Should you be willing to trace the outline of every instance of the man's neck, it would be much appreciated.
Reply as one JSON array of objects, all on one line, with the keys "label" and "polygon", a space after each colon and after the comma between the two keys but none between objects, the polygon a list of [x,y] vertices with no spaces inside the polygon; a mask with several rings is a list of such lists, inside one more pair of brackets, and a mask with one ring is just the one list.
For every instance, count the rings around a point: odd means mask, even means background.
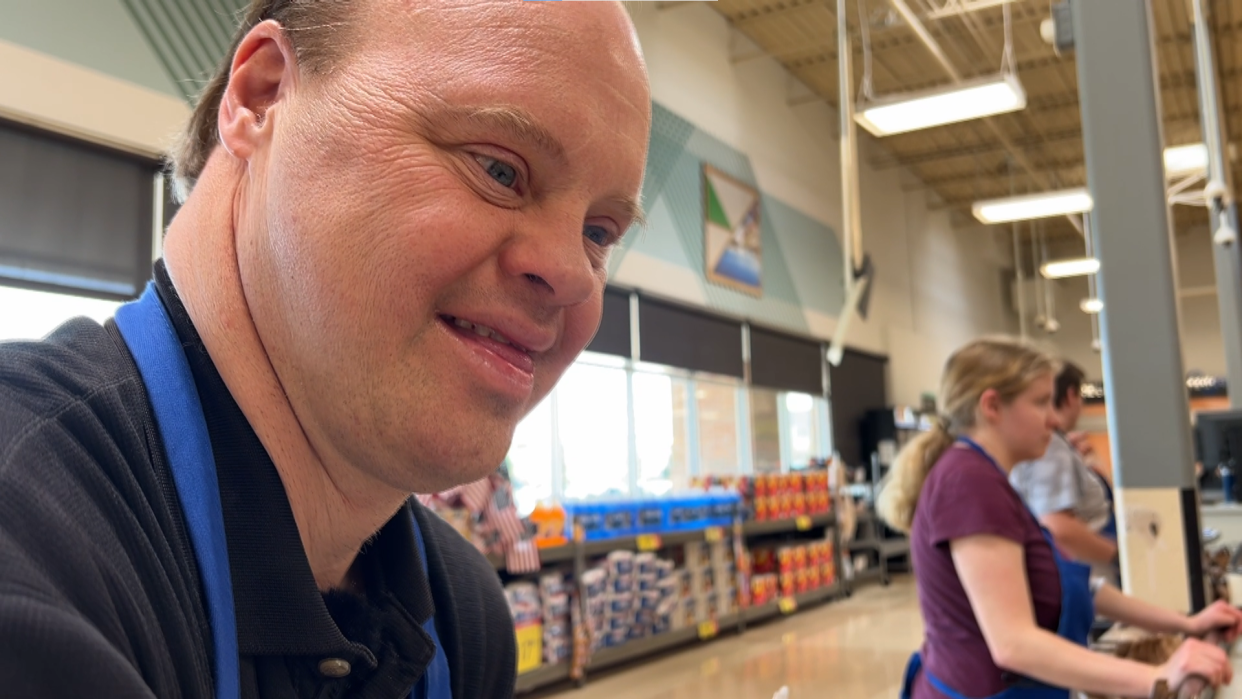
[{"label": "man's neck", "polygon": [[1077,418],[1065,410],[1057,410],[1056,413],[1060,432],[1065,433],[1072,432],[1076,426]]},{"label": "man's neck", "polygon": [[358,582],[347,578],[360,549],[403,505],[408,495],[366,478],[343,461],[318,452],[299,421],[272,366],[249,311],[237,257],[234,208],[223,205],[227,200],[237,207],[241,197],[234,188],[218,184],[226,173],[218,173],[214,183],[207,175],[214,168],[234,167],[226,162],[213,162],[169,229],[164,246],[164,261],[175,287],[220,376],[275,464],[284,486],[316,584],[323,591]]}]

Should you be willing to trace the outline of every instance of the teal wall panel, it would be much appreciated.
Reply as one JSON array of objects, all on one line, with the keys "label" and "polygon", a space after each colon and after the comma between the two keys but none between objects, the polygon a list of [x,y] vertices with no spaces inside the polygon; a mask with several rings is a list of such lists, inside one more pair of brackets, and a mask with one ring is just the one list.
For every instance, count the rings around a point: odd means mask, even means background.
[{"label": "teal wall panel", "polygon": [[0,39],[155,91],[174,96],[182,94],[168,74],[120,0],[0,0]]},{"label": "teal wall panel", "polygon": [[[711,309],[800,332],[807,332],[806,309],[835,317],[844,302],[841,247],[832,229],[762,190],[747,156],[655,103],[648,165],[643,194],[649,225],[632,236],[614,257],[610,268],[615,272],[631,250],[692,271]],[[702,168],[706,163],[743,182],[756,186],[761,191],[762,271],[763,295],[758,297],[707,282],[704,267],[703,195]]]}]

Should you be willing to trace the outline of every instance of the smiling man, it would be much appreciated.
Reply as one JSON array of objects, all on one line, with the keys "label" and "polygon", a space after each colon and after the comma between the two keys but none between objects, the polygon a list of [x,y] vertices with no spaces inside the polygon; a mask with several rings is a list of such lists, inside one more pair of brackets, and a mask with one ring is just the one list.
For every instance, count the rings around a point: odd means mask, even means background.
[{"label": "smiling man", "polygon": [[103,326],[78,319],[40,343],[0,345],[0,644],[0,684],[6,696],[503,698],[512,694],[515,662],[512,623],[495,574],[475,549],[409,497],[481,478],[503,460],[517,422],[549,392],[598,327],[609,252],[636,218],[650,122],[650,93],[636,38],[621,4],[443,0],[254,0],[226,60],[200,100],[175,166],[186,200],[167,233],[164,256],[145,295]]}]

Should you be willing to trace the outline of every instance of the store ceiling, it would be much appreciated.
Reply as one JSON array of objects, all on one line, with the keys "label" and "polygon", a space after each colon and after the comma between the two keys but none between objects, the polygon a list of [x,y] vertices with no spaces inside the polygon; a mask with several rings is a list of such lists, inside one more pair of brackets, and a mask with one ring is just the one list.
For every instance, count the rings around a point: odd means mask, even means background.
[{"label": "store ceiling", "polygon": [[[907,167],[919,180],[906,189],[926,192],[932,208],[947,208],[968,216],[971,201],[1010,195],[1010,161],[1015,192],[1038,191],[1086,185],[1075,55],[1060,56],[1040,37],[1040,24],[1050,13],[1049,0],[1016,0],[1011,3],[1015,65],[1029,102],[1025,110],[988,119],[994,127],[975,121],[878,139],[886,154],[870,164],[879,168]],[[734,28],[760,48],[737,48],[734,63],[770,56],[780,62],[803,85],[790,90],[790,104],[822,100],[836,107],[838,95],[836,4],[833,0],[719,0],[711,5],[728,19]],[[887,0],[848,0],[847,16],[854,53],[855,86],[861,83],[863,66],[859,19],[860,4],[867,17],[873,58],[873,92],[877,96],[950,84],[951,78]],[[1189,4],[1184,0],[1155,0],[1154,7],[1166,146],[1201,141]],[[951,10],[980,0],[906,0],[963,78],[996,74],[1000,70],[1004,39],[1002,7],[996,6],[969,12]],[[1230,134],[1242,134],[1242,0],[1211,0],[1218,67]],[[1202,208],[1174,206],[1176,227],[1180,232],[1207,220]],[[1047,220],[1048,235],[1058,238],[1079,236],[1066,218]],[[1234,162],[1235,182],[1242,172]]]}]

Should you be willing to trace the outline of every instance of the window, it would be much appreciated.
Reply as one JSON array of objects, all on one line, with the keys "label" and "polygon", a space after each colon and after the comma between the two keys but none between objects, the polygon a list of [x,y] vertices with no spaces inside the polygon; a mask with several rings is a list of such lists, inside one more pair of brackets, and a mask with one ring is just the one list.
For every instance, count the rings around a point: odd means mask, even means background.
[{"label": "window", "polygon": [[64,294],[36,291],[0,286],[0,309],[4,309],[0,316],[0,340],[33,340],[42,338],[67,320],[80,316],[89,317],[101,323],[113,315],[120,302],[102,300]]},{"label": "window", "polygon": [[687,381],[682,378],[659,373],[635,372],[633,376],[635,431],[639,490],[644,494],[658,496],[688,487],[689,482],[688,457],[687,402],[688,394]]},{"label": "window", "polygon": [[783,394],[784,419],[784,430],[788,443],[788,463],[791,468],[805,468],[813,458],[818,456],[816,408],[814,397],[808,394],[791,392]]},{"label": "window", "polygon": [[554,491],[553,482],[554,444],[552,400],[550,395],[521,421],[516,429],[508,457],[516,507],[519,515],[524,516],[530,513],[539,501],[552,499]]},{"label": "window", "polygon": [[563,458],[565,479],[564,496],[568,500],[630,495],[629,472],[628,378],[625,368],[580,362],[570,367],[557,387],[557,430]]},{"label": "window", "polygon": [[782,471],[782,438],[780,421],[778,392],[767,389],[753,388],[750,393],[752,429],[752,439],[754,451],[754,468],[756,473],[778,473]]},{"label": "window", "polygon": [[700,475],[728,476],[740,473],[737,403],[738,385],[711,381],[697,381],[695,394],[699,437]]}]

